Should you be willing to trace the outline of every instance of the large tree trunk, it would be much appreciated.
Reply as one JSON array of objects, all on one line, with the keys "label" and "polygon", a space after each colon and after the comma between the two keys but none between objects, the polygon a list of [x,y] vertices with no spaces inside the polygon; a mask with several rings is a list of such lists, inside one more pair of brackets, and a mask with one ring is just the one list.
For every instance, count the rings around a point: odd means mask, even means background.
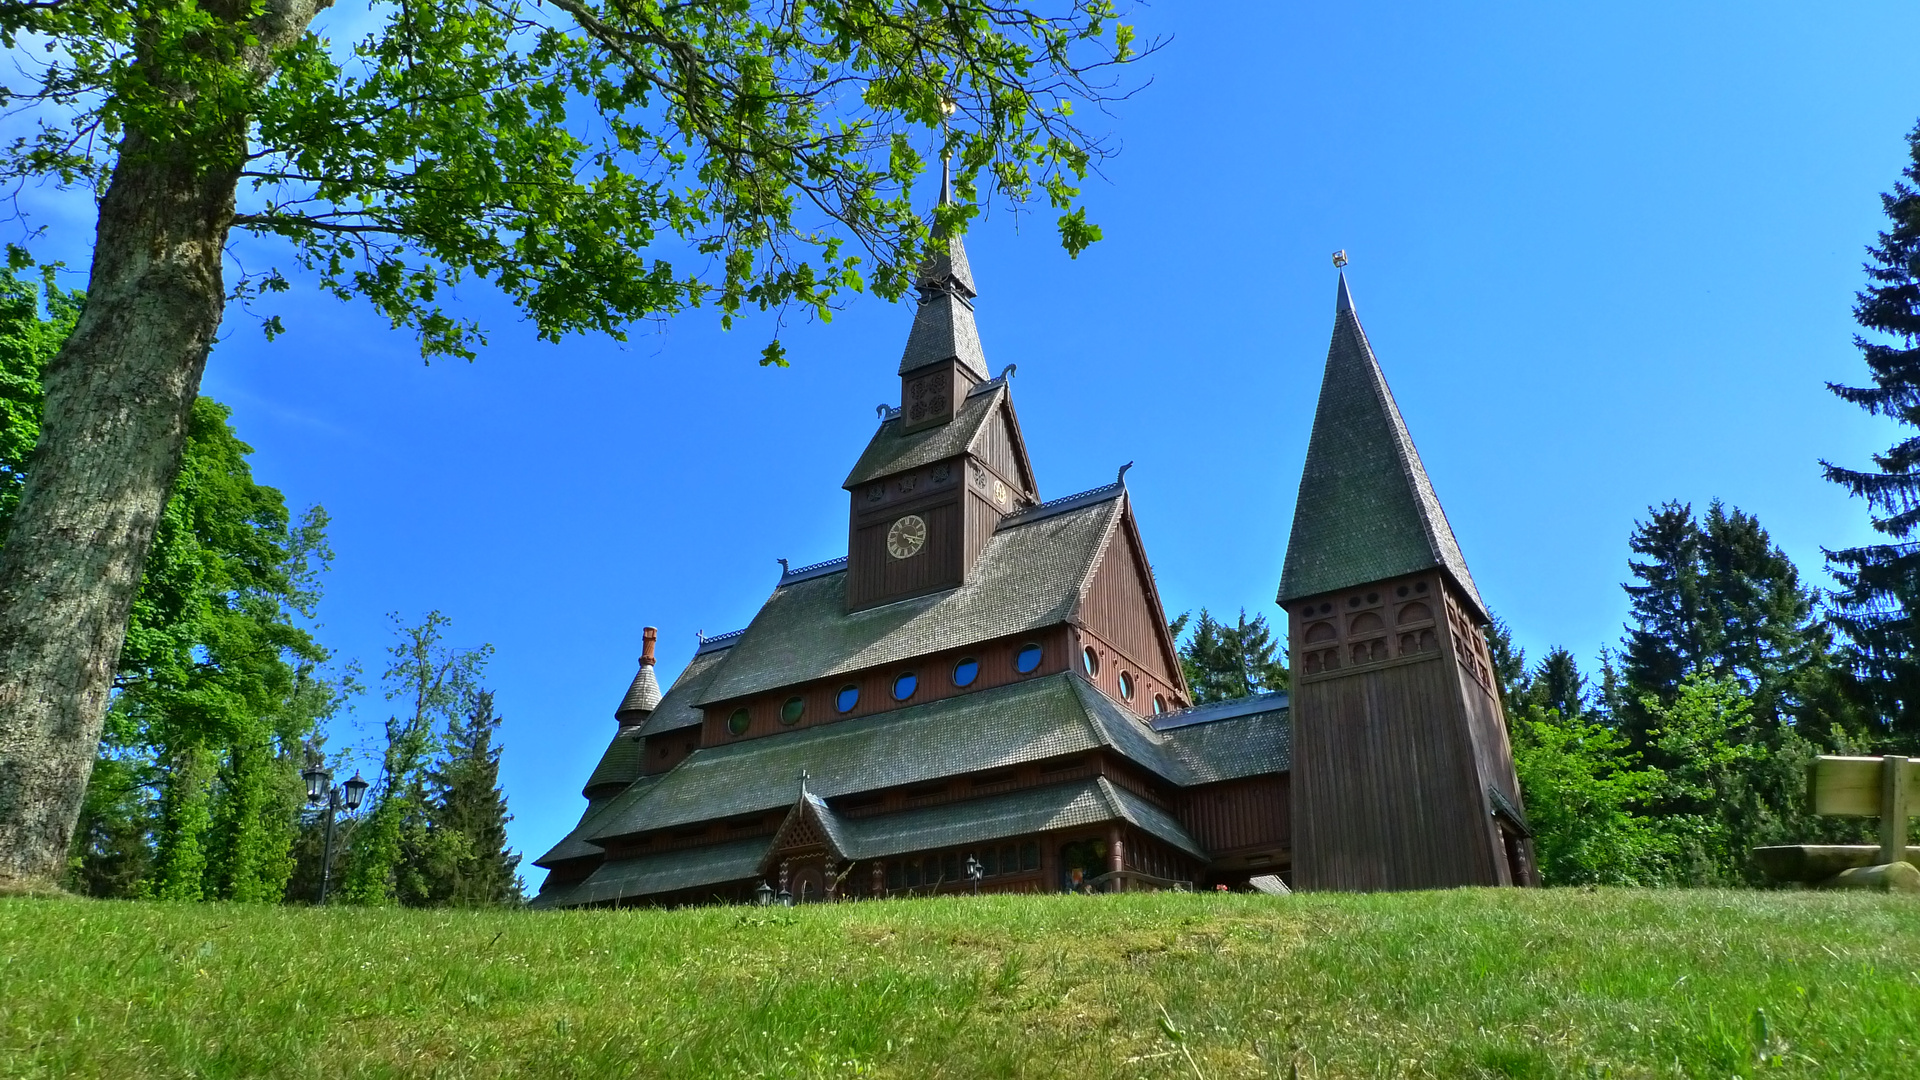
[{"label": "large tree trunk", "polygon": [[42,431],[0,560],[0,891],[56,886],[97,749],[104,709],[146,554],[179,464],[192,405],[223,310],[222,249],[234,210],[236,167],[208,169],[205,161],[177,161],[130,132],[100,209],[86,302],[74,332],[47,369]]},{"label": "large tree trunk", "polygon": [[[198,100],[193,85],[176,85],[183,113],[163,120],[166,142],[157,142],[136,125],[127,127],[98,219],[87,298],[76,328],[46,371],[42,429],[0,558],[0,892],[57,888],[98,746],[102,719],[143,563],[178,468],[191,410],[225,303],[221,254],[232,220],[249,119]],[[263,82],[273,72],[275,51],[300,41],[316,14],[334,0],[204,0],[199,7],[237,33],[196,35],[208,54],[187,67],[204,77],[222,62],[236,62],[244,75]],[[131,77],[166,86],[171,73],[155,57],[141,56]]]}]

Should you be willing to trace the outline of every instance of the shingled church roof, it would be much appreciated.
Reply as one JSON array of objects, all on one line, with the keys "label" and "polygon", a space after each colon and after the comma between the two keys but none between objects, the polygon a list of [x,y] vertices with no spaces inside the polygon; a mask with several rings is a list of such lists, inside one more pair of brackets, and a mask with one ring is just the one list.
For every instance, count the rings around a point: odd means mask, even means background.
[{"label": "shingled church roof", "polygon": [[728,648],[704,649],[696,653],[638,733],[642,738],[688,727],[698,726],[702,720],[702,713],[697,704],[728,654]]},{"label": "shingled church roof", "polygon": [[1335,323],[1278,595],[1280,603],[1437,567],[1445,569],[1469,598],[1483,620],[1487,615],[1463,556],[1356,313],[1343,273],[1339,280]]},{"label": "shingled church roof", "polygon": [[784,583],[775,590],[726,657],[698,703],[709,704],[1062,623],[1073,612],[1125,510],[1124,488],[1113,484],[1103,496],[1062,513],[1045,513],[1046,505],[1006,520],[984,547],[967,582],[954,590],[847,613],[845,569]]},{"label": "shingled church roof", "polygon": [[885,418],[842,485],[849,489],[873,480],[924,466],[971,451],[980,452],[976,445],[996,411],[1009,396],[1005,380],[995,379],[973,387],[952,421],[901,435],[904,419],[892,412]]},{"label": "shingled church roof", "polygon": [[[955,359],[978,380],[985,380],[987,367],[971,301],[977,295],[965,249],[959,236],[949,236],[936,226],[931,243],[931,255],[917,279],[919,298],[914,320],[899,368],[900,375],[948,359]],[[949,184],[943,177],[940,203],[949,203]]]},{"label": "shingled church roof", "polygon": [[738,743],[700,749],[651,786],[629,788],[597,820],[588,838],[594,841],[790,807],[803,773],[810,791],[827,799],[1106,748],[1179,785],[1197,785],[1290,768],[1290,735],[1285,708],[1167,733],[1155,732],[1076,675],[1063,673],[865,717]]}]

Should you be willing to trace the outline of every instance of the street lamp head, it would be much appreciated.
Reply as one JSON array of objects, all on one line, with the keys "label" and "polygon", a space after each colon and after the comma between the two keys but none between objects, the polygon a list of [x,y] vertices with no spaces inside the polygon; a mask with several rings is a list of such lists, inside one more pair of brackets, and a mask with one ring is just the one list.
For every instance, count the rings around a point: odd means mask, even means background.
[{"label": "street lamp head", "polygon": [[302,775],[307,787],[307,799],[310,805],[318,805],[326,800],[331,778],[329,772],[323,768],[314,767],[303,771]]},{"label": "street lamp head", "polygon": [[976,856],[968,854],[965,865],[965,873],[968,878],[977,881],[983,876],[983,868]]},{"label": "street lamp head", "polygon": [[781,906],[786,907],[792,907],[794,902],[791,892],[783,888],[778,893],[778,901]]},{"label": "street lamp head", "polygon": [[351,812],[356,811],[361,804],[365,794],[370,785],[357,774],[343,785],[343,802],[345,809]]},{"label": "street lamp head", "polygon": [[755,891],[757,905],[763,907],[771,905],[773,899],[774,891],[770,885],[763,878]]}]

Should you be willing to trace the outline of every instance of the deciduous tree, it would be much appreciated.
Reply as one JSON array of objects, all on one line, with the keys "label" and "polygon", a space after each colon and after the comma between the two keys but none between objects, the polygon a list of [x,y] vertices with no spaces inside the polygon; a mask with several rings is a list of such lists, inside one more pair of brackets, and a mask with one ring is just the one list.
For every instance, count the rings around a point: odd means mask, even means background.
[{"label": "deciduous tree", "polygon": [[[1073,107],[1111,95],[1110,68],[1134,55],[1133,39],[1108,0],[821,0],[814,2],[667,3],[656,0],[405,0],[356,5],[376,26],[350,46],[324,40],[314,22],[332,0],[0,0],[0,38],[22,63],[0,97],[31,129],[0,154],[0,180],[61,183],[99,193],[86,306],[46,376],[45,420],[0,562],[0,888],[50,881],[58,873],[86,784],[130,607],[186,441],[205,359],[231,299],[251,300],[306,280],[339,297],[358,296],[418,336],[424,355],[473,356],[483,330],[441,303],[453,283],[479,278],[521,307],[545,339],[590,329],[617,335],[628,322],[711,302],[727,318],[748,307],[828,311],[849,290],[901,296],[930,236],[908,193],[929,148],[953,156],[957,202],[938,211],[943,226],[961,228],[986,185],[1017,201],[1039,192],[1058,209],[1060,242],[1075,253],[1097,237],[1073,186],[1102,152],[1075,124]],[[285,267],[230,281],[223,259],[235,231],[276,241]],[[763,359],[782,362],[777,339]]]}]

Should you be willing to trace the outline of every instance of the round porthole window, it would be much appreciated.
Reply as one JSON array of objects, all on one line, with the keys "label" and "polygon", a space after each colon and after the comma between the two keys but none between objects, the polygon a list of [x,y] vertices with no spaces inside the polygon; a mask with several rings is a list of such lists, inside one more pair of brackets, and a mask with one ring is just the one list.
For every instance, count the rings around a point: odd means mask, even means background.
[{"label": "round porthole window", "polygon": [[730,716],[727,723],[728,731],[733,735],[737,736],[743,734],[748,730],[751,720],[749,711],[745,708],[738,708]]},{"label": "round porthole window", "polygon": [[970,657],[961,660],[955,666],[953,673],[953,681],[956,686],[961,687],[969,686],[977,678],[979,670],[979,662],[975,659]]},{"label": "round porthole window", "polygon": [[1086,674],[1090,677],[1097,677],[1100,669],[1100,663],[1098,655],[1093,647],[1088,646],[1083,649],[1083,664]]},{"label": "round porthole window", "polygon": [[849,684],[840,690],[836,698],[836,706],[839,713],[846,713],[855,708],[859,701],[860,691],[857,685]]},{"label": "round porthole window", "polygon": [[897,677],[893,685],[893,696],[896,701],[905,701],[913,695],[917,687],[917,677],[913,672],[907,672]]},{"label": "round porthole window", "polygon": [[782,724],[790,726],[799,722],[803,718],[805,707],[805,700],[799,696],[793,696],[785,702],[780,713],[780,719]]},{"label": "round porthole window", "polygon": [[1021,648],[1015,659],[1016,670],[1022,674],[1032,673],[1041,663],[1043,653],[1042,647],[1036,643],[1029,643]]},{"label": "round porthole window", "polygon": [[1133,678],[1129,672],[1122,671],[1118,678],[1120,692],[1124,701],[1132,701],[1135,692]]},{"label": "round porthole window", "polygon": [[1161,695],[1156,694],[1153,699],[1153,711],[1155,715],[1164,715],[1167,711],[1165,698]]}]

